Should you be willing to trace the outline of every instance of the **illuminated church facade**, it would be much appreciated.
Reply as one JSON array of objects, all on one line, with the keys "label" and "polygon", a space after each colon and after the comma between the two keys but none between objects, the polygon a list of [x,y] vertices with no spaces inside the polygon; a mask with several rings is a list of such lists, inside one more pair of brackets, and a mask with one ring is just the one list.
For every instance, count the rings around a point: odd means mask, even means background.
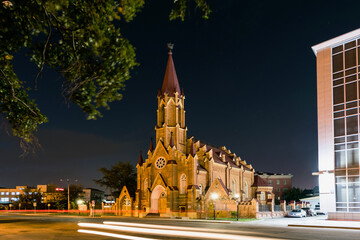
[{"label": "illuminated church facade", "polygon": [[[140,154],[137,166],[137,189],[133,205],[136,215],[141,217],[150,214],[156,214],[162,216],[186,216],[194,218],[204,217],[213,203],[217,200],[217,210],[231,206],[236,208],[235,197],[240,201],[249,201],[255,197],[257,189],[253,187],[254,179],[254,171],[253,167],[234,153],[224,147],[215,147],[204,143],[192,137],[188,138],[185,120],[185,96],[180,87],[173,60],[170,45],[164,80],[157,96],[158,100],[155,146],[152,139],[145,161]],[[217,199],[211,199],[215,196],[211,193],[216,193]]]}]

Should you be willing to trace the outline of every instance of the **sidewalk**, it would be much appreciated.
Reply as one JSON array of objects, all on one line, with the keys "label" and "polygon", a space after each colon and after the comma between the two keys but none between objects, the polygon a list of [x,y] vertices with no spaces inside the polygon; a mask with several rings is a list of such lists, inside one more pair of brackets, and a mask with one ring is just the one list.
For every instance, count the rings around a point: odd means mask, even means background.
[{"label": "sidewalk", "polygon": [[299,223],[292,223],[287,225],[290,227],[296,227],[315,228],[326,228],[339,229],[343,229],[360,230],[360,221],[339,221],[335,220],[319,219],[313,220],[311,220]]}]

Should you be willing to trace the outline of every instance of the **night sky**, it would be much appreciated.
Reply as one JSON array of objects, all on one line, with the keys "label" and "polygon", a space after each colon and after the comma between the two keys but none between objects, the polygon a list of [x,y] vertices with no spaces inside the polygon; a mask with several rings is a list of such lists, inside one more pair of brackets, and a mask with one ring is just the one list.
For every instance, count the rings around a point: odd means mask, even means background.
[{"label": "night sky", "polygon": [[[194,136],[199,139],[217,146],[225,146],[252,165],[258,171],[294,174],[293,185],[301,188],[317,186],[317,178],[310,174],[317,171],[317,120],[316,97],[316,58],[311,49],[312,46],[337,36],[359,28],[359,16],[360,2],[318,1],[249,1],[229,0],[213,1],[211,5],[213,12],[209,20],[203,20],[198,10],[189,9],[185,22],[168,20],[172,1],[158,1],[147,1],[143,10],[131,23],[121,26],[123,35],[129,39],[136,48],[138,67],[132,71],[132,77],[127,83],[123,100],[111,104],[111,111],[102,110],[104,118],[90,122],[77,106],[66,102],[62,96],[62,78],[60,74],[46,68],[38,84],[39,91],[31,91],[31,96],[35,98],[40,108],[49,118],[49,123],[40,126],[37,136],[43,148],[34,155],[20,158],[19,140],[6,134],[4,130],[0,130],[0,187],[10,187],[53,183],[61,185],[59,178],[77,179],[84,187],[98,187],[92,180],[101,177],[98,168],[109,167],[119,161],[130,161],[136,165],[140,149],[147,153],[151,136],[155,137],[155,130],[157,101],[156,97],[164,76],[167,58],[166,42],[174,42],[173,56],[180,85],[185,94],[186,124],[188,128],[188,137]],[[16,71],[22,80],[31,82],[38,71],[23,51],[15,55],[14,62]]]}]

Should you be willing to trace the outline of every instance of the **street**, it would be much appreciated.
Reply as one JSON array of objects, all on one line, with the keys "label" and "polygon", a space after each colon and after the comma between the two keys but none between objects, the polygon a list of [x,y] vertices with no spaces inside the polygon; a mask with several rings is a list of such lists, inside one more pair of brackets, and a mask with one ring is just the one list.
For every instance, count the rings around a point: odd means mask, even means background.
[{"label": "street", "polygon": [[61,215],[38,215],[30,214],[24,215],[14,214],[0,215],[0,240],[28,240],[38,239],[61,240],[78,239],[76,240],[125,239],[143,240],[158,239],[241,239],[247,240],[268,239],[324,239],[328,240],[335,239],[359,239],[359,230],[326,229],[310,228],[300,228],[288,227],[287,224],[290,223],[304,222],[304,219],[290,219],[286,218],[262,220],[251,222],[228,223],[169,219],[140,219],[134,218],[112,217],[93,218]]}]

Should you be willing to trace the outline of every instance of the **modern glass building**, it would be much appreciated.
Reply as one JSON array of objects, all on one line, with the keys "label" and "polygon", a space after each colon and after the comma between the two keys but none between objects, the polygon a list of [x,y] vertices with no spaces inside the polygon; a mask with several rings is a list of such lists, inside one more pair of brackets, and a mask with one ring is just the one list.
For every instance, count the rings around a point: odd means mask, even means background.
[{"label": "modern glass building", "polygon": [[351,32],[332,39],[314,46],[312,48],[317,58],[317,82],[318,104],[318,117],[319,171],[316,175],[319,175],[320,199],[320,205],[323,211],[329,212],[329,218],[342,219],[360,219],[360,186],[359,163],[359,132],[360,68],[360,29]]}]

